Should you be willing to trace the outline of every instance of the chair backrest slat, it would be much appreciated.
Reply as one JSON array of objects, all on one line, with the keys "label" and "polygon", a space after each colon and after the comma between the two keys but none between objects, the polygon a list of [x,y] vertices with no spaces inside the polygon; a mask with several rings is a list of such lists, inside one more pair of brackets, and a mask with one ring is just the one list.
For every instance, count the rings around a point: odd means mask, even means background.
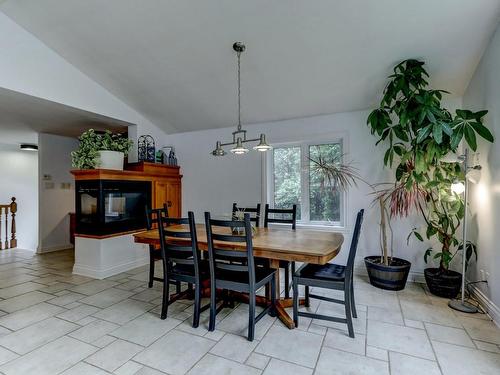
[{"label": "chair backrest slat", "polygon": [[364,213],[364,209],[361,209],[358,213],[356,219],[355,226],[351,242],[348,259],[346,268],[348,272],[352,275],[357,248],[359,240]]},{"label": "chair backrest slat", "polygon": [[[160,216],[160,223],[158,226],[162,255],[169,268],[174,264],[188,265],[193,267],[195,276],[199,277],[199,268],[200,256],[197,244],[197,237],[194,217],[194,213],[190,211],[187,218],[169,218]],[[179,243],[178,238],[189,239],[185,244]],[[179,228],[180,224],[184,227]],[[175,230],[171,230],[175,227]]]},{"label": "chair backrest slat", "polygon": [[259,228],[260,222],[261,210],[261,206],[260,202],[256,207],[238,207],[237,203],[233,203],[232,210],[232,219],[236,221],[235,213],[238,211],[244,211],[242,212],[247,213],[256,214],[254,215],[250,215],[250,220],[251,222],[255,222],[255,226]]},{"label": "chair backrest slat", "polygon": [[[255,273],[253,253],[252,234],[252,228],[250,215],[245,213],[243,221],[225,220],[212,220],[209,212],[205,212],[205,217],[211,277],[217,277],[218,272],[223,271],[240,272],[250,284],[255,284]],[[240,250],[228,249],[223,248],[224,242],[229,243],[240,242],[246,242],[245,249]],[[214,226],[218,232],[225,228],[229,233],[234,230],[244,228],[244,235],[237,235],[214,233]],[[228,247],[232,246],[228,244]]]},{"label": "chair backrest slat", "polygon": [[[264,227],[268,227],[268,223],[272,223],[291,224],[294,231],[296,228],[297,207],[298,206],[294,204],[291,209],[275,208],[270,208],[268,203],[265,206]],[[270,217],[269,214],[276,214],[285,215],[289,218],[282,218]]]},{"label": "chair backrest slat", "polygon": [[147,206],[145,208],[146,218],[146,222],[147,230],[155,229],[154,228],[155,225],[158,225],[160,216],[164,218],[168,218],[168,208],[166,204],[164,204],[163,208],[151,209]]}]

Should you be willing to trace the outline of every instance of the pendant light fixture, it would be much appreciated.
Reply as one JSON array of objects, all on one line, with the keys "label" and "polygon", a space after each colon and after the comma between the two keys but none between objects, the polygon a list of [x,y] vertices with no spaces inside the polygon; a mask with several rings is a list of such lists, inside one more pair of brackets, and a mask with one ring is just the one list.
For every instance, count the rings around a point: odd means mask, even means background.
[{"label": "pendant light fixture", "polygon": [[222,146],[235,146],[230,149],[230,152],[237,155],[242,155],[248,153],[249,149],[244,146],[245,143],[250,142],[260,142],[255,146],[253,148],[254,150],[264,152],[273,148],[267,144],[265,135],[261,133],[259,138],[251,139],[246,139],[246,130],[242,130],[241,119],[241,54],[245,51],[246,47],[242,42],[235,42],[233,45],[233,49],[237,55],[237,81],[238,87],[237,91],[238,105],[238,121],[237,130],[232,133],[232,142],[228,142],[224,143],[220,141],[216,141],[216,148],[210,153],[214,156],[224,156],[226,153]]}]

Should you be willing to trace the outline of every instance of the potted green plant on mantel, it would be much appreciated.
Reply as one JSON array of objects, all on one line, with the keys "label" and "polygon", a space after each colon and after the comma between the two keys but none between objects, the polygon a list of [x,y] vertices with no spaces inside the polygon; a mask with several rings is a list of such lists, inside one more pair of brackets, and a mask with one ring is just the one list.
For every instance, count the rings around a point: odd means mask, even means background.
[{"label": "potted green plant on mantel", "polygon": [[121,134],[115,134],[108,130],[102,132],[90,129],[83,133],[79,138],[80,143],[79,148],[75,151],[71,152],[73,167],[79,169],[102,169],[123,170],[124,158],[128,153],[134,142]]},{"label": "potted green plant on mantel", "polygon": [[[431,292],[442,297],[455,297],[459,290],[462,275],[450,269],[450,263],[457,253],[463,251],[463,247],[457,235],[457,230],[464,216],[465,209],[463,197],[451,190],[452,183],[457,180],[463,180],[464,174],[458,163],[446,163],[441,160],[450,152],[455,153],[462,141],[472,150],[477,150],[477,137],[493,142],[493,135],[482,123],[487,111],[473,112],[469,110],[456,110],[454,116],[440,104],[445,91],[428,88],[428,74],[424,68],[424,62],[411,59],[402,62],[396,66],[383,93],[383,97],[379,107],[371,112],[367,120],[372,133],[378,137],[377,144],[382,143],[387,147],[384,157],[384,166],[395,167],[395,182],[388,196],[389,209],[391,217],[405,217],[414,211],[418,212],[425,222],[425,230],[414,229],[410,234],[415,236],[419,241],[424,241],[424,236],[429,240],[437,240],[440,249],[428,248],[423,259],[427,262],[430,256],[439,261],[439,267],[424,269],[426,281]],[[465,254],[469,259],[475,251],[475,245],[467,242]]]}]

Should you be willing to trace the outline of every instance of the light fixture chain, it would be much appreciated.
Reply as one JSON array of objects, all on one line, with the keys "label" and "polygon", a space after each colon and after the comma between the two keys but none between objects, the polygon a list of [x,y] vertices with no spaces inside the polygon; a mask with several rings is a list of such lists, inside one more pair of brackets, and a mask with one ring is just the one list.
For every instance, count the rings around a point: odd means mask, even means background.
[{"label": "light fixture chain", "polygon": [[241,79],[241,64],[240,62],[241,52],[237,51],[237,65],[238,93],[237,91],[238,99],[238,131],[242,130],[241,129],[241,83],[240,85]]}]

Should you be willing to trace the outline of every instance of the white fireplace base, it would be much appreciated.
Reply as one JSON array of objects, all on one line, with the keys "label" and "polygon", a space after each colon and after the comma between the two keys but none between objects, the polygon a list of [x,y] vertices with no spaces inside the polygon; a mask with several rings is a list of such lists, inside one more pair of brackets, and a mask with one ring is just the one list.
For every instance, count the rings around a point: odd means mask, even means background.
[{"label": "white fireplace base", "polygon": [[138,244],[134,243],[133,236],[130,234],[102,239],[98,239],[79,237],[75,237],[75,262],[72,273],[97,279],[102,279],[142,266],[149,264],[149,253],[147,245]]}]

